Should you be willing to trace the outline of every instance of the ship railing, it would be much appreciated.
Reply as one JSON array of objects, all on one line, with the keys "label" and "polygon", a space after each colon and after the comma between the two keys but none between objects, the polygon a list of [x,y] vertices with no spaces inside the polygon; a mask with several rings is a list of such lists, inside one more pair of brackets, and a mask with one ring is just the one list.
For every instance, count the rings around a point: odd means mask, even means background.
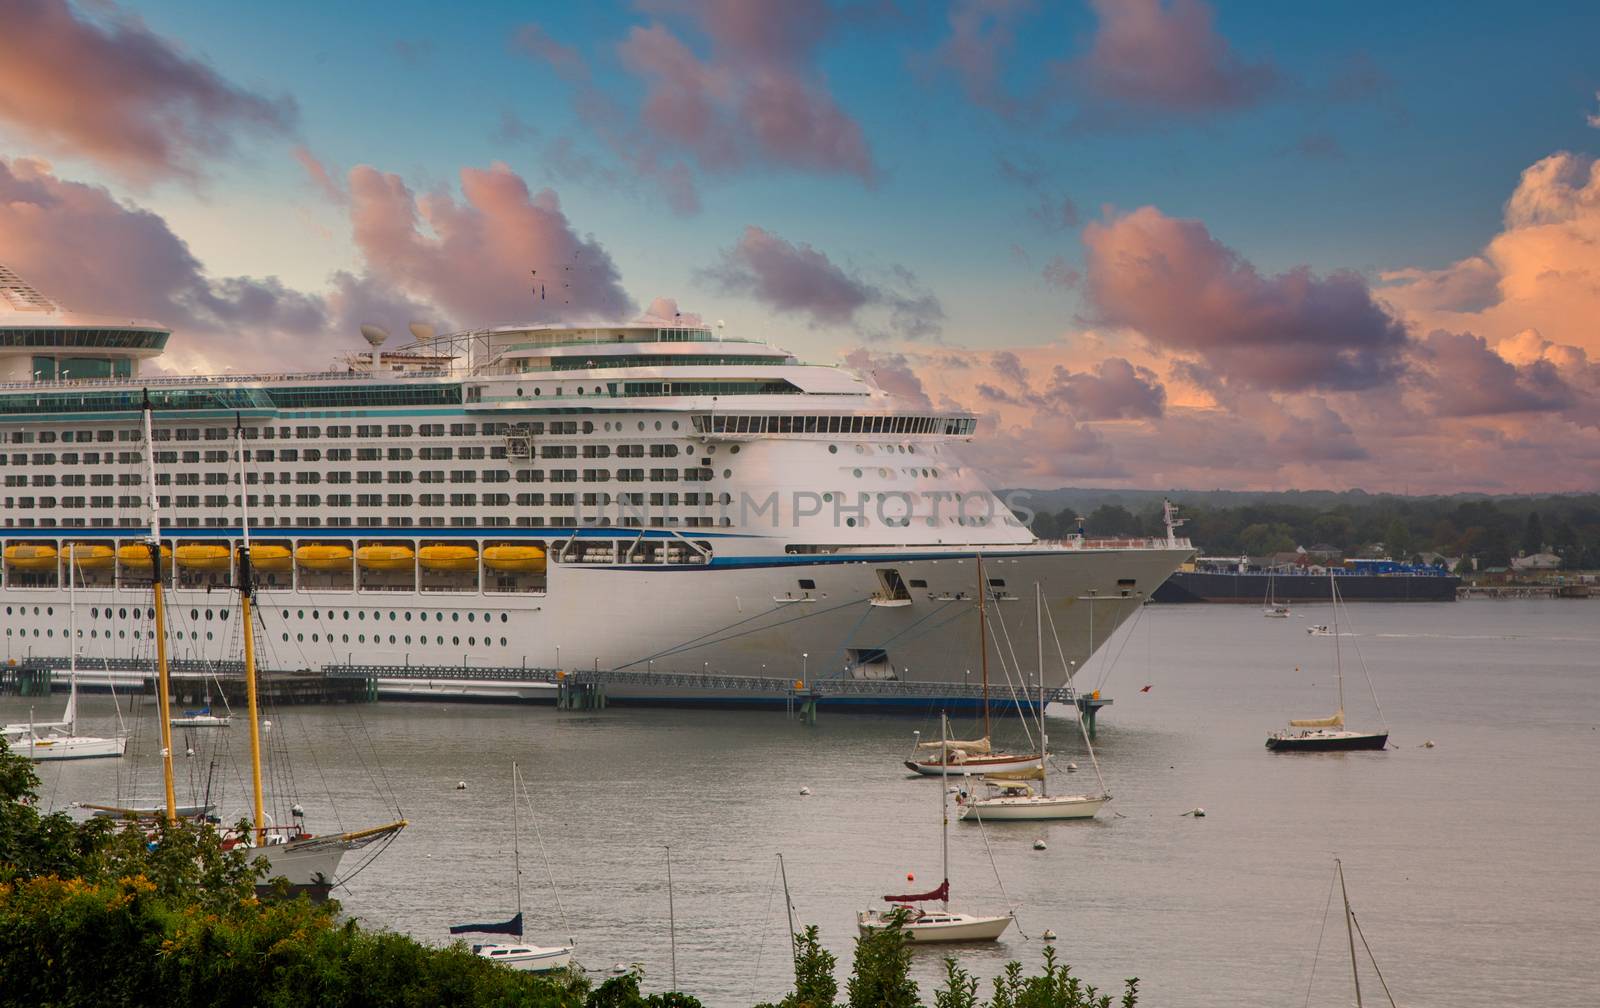
[{"label": "ship railing", "polygon": [[1063,539],[1039,540],[1038,545],[1044,548],[1078,550],[1144,550],[1168,548],[1193,549],[1192,544],[1189,539],[1181,537],[1170,538],[1164,537],[1094,538],[1073,536]]},{"label": "ship railing", "polygon": [[238,374],[234,373],[172,377],[126,377],[122,378],[50,380],[0,383],[0,389],[40,389],[121,388],[166,387],[200,384],[239,384],[339,380],[381,380],[385,382],[415,380],[437,380],[448,375],[437,373],[410,373],[398,372],[377,374],[366,371],[326,370],[324,371]]}]

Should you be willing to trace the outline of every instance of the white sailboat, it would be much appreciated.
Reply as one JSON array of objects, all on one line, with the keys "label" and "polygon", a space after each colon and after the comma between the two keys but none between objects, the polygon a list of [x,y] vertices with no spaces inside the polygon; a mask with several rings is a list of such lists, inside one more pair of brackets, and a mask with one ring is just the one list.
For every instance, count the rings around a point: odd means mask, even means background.
[{"label": "white sailboat", "polygon": [[[574,946],[541,946],[517,943],[479,943],[472,946],[474,954],[515,970],[531,972],[548,972],[568,967],[571,963]],[[517,907],[516,915],[506,922],[454,925],[449,928],[451,935],[471,933],[508,935],[521,938],[523,934],[523,919],[520,861],[520,830],[519,807],[522,801],[523,789],[517,763],[512,763],[513,862]]]},{"label": "white sailboat", "polygon": [[979,640],[982,695],[983,734],[980,739],[954,740],[942,736],[939,742],[918,743],[918,750],[934,750],[937,754],[927,758],[905,760],[905,767],[923,776],[940,776],[952,768],[958,773],[993,773],[1021,771],[1039,766],[1047,755],[1041,746],[1041,752],[1017,754],[995,749],[992,744],[990,726],[991,718],[989,688],[986,598],[991,591],[983,573],[983,560],[981,554],[977,558]]},{"label": "white sailboat", "polygon": [[76,626],[75,563],[68,557],[69,617],[68,637],[69,651],[69,697],[61,720],[43,725],[5,725],[4,732],[11,749],[35,761],[52,761],[97,758],[116,758],[124,755],[128,741],[125,734],[112,737],[78,735],[76,726],[77,710],[76,661],[78,649],[78,639]]},{"label": "white sailboat", "polygon": [[[1078,722],[1100,786],[1099,793],[1066,794],[1050,795],[1048,788],[1048,759],[1041,760],[1036,768],[1003,777],[986,774],[981,782],[993,791],[988,795],[957,798],[962,821],[992,821],[1090,819],[1113,797],[1107,790],[1079,709]],[[1037,649],[1040,684],[1038,716],[1041,749],[1048,750],[1045,722],[1044,656],[1042,630],[1045,616],[1041,591],[1036,584],[1036,624],[1038,631]],[[1038,780],[1039,792],[1034,792],[1027,780]],[[1070,667],[1067,681],[1071,685]]]},{"label": "white sailboat", "polygon": [[1269,618],[1278,618],[1287,619],[1290,615],[1290,608],[1287,602],[1280,602],[1275,599],[1275,573],[1269,570],[1268,576],[1266,597],[1264,601],[1263,616]]},{"label": "white sailboat", "polygon": [[[940,886],[930,892],[883,896],[884,900],[893,905],[889,910],[870,909],[858,912],[858,928],[863,935],[890,927],[897,919],[901,919],[903,931],[909,941],[916,943],[940,943],[997,940],[1013,920],[1011,915],[983,916],[951,911],[949,907],[948,792],[948,769],[940,786],[943,877]],[[947,720],[941,713],[941,743],[948,738]],[[923,909],[919,904],[936,901],[941,905],[938,910]]]}]

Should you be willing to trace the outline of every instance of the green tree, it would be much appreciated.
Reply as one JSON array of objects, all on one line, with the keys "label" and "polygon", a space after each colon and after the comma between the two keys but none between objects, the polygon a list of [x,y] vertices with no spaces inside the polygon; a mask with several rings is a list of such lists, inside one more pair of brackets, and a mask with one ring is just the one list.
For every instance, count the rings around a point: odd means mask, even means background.
[{"label": "green tree", "polygon": [[851,978],[846,982],[848,1008],[920,1008],[918,986],[909,976],[911,955],[903,927],[907,914],[900,910],[892,918],[888,927],[866,930],[857,938]]},{"label": "green tree", "polygon": [[[775,1008],[833,1008],[838,986],[834,973],[837,962],[836,957],[821,947],[818,926],[810,925],[802,932],[794,935],[794,958],[795,986],[794,991],[781,1000]],[[769,1004],[758,1008],[774,1008]]]},{"label": "green tree", "polygon": [[1397,517],[1390,522],[1385,534],[1384,545],[1390,556],[1397,560],[1408,560],[1412,554],[1412,537],[1410,528],[1404,520]]},{"label": "green tree", "polygon": [[1545,538],[1543,525],[1539,512],[1535,510],[1528,513],[1521,540],[1521,548],[1523,552],[1529,554],[1542,552],[1545,545]]}]

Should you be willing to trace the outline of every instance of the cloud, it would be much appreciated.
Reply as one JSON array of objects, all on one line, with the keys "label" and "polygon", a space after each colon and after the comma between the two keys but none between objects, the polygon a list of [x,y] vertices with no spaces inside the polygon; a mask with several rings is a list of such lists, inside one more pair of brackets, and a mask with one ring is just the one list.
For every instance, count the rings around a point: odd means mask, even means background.
[{"label": "cloud", "polygon": [[206,350],[226,350],[237,363],[277,364],[319,353],[329,311],[320,297],[289,289],[276,278],[212,277],[159,215],[118,200],[105,188],[58,178],[48,165],[35,159],[0,160],[0,259],[72,310],[107,316],[153,320],[202,338],[187,345],[176,343],[168,358],[198,360]]},{"label": "cloud", "polygon": [[560,75],[570,80],[588,79],[589,71],[586,62],[576,49],[553,38],[542,26],[530,22],[519,26],[513,34],[511,44],[514,49],[549,65]]},{"label": "cloud", "polygon": [[1438,330],[1419,340],[1418,354],[1427,369],[1426,392],[1435,415],[1453,417],[1481,417],[1526,412],[1557,412],[1574,404],[1576,397],[1551,361],[1540,358],[1521,365],[1511,363],[1489,347],[1484,339],[1469,333],[1451,333]]},{"label": "cloud", "polygon": [[956,0],[950,6],[948,16],[950,35],[936,49],[916,61],[917,66],[927,72],[947,71],[953,73],[970,102],[1007,118],[1017,117],[1029,104],[1009,93],[1003,82],[1004,65],[1015,44],[1017,23],[1037,9],[1036,0]]},{"label": "cloud", "polygon": [[1134,365],[1124,358],[1113,357],[1102,360],[1092,372],[1073,372],[1059,366],[1052,378],[1051,394],[1067,404],[1076,418],[1083,420],[1104,420],[1160,417],[1165,412],[1166,390],[1152,369]]},{"label": "cloud", "polygon": [[847,366],[869,377],[876,386],[903,402],[907,408],[930,410],[934,408],[932,401],[926,393],[920,379],[905,355],[894,353],[875,353],[863,347],[858,347],[846,354],[844,360]]},{"label": "cloud", "polygon": [[1211,236],[1201,221],[1170,218],[1149,206],[1107,221],[1088,225],[1083,233],[1087,254],[1085,287],[1090,302],[1103,322],[1136,330],[1154,345],[1170,353],[1193,356],[1225,382],[1279,390],[1372,388],[1392,382],[1400,372],[1407,331],[1400,322],[1374,301],[1363,279],[1350,272],[1319,277],[1301,267],[1276,276],[1262,276],[1252,265]]},{"label": "cloud", "polygon": [[505,144],[526,143],[537,139],[540,134],[538,128],[527,122],[510,110],[501,110],[499,121],[490,134],[490,139],[498,143]]},{"label": "cloud", "polygon": [[304,170],[312,183],[328,201],[337,205],[342,205],[347,197],[343,188],[330,174],[321,161],[315,157],[309,149],[304,146],[296,146],[292,154]]},{"label": "cloud", "polygon": [[[852,176],[873,185],[879,173],[860,125],[838,105],[817,65],[817,52],[826,40],[862,14],[856,10],[835,7],[821,0],[803,0],[777,5],[756,5],[737,0],[662,0],[640,6],[671,21],[632,26],[614,50],[624,72],[644,83],[644,96],[637,106],[623,102],[595,84],[596,73],[575,49],[557,41],[537,25],[523,25],[513,38],[513,48],[551,67],[574,88],[574,112],[600,143],[634,174],[657,185],[673,212],[690,215],[700,209],[695,173],[721,175],[774,168]],[[704,56],[687,42],[681,27],[703,44]],[[577,156],[569,143],[565,157]]]},{"label": "cloud", "polygon": [[1099,105],[1101,114],[1128,113],[1159,116],[1204,114],[1252,106],[1267,97],[1280,82],[1280,73],[1269,61],[1250,61],[1237,54],[1215,29],[1212,9],[1200,0],[1089,0],[1100,21],[1088,54],[1063,66],[1063,71],[1083,87],[1091,104]]},{"label": "cloud", "polygon": [[808,317],[812,325],[854,325],[863,310],[873,306],[888,309],[890,330],[910,339],[937,334],[945,314],[936,297],[920,288],[914,276],[899,266],[889,270],[892,283],[874,284],[832,262],[826,254],[805,243],[794,243],[759,227],[749,226],[734,247],[722,253],[720,263],[699,272],[700,278],[723,293],[747,296],[778,311],[799,313]]},{"label": "cloud", "polygon": [[1041,268],[1041,276],[1050,286],[1065,290],[1070,290],[1076,287],[1082,278],[1082,273],[1070,267],[1064,258],[1060,256],[1055,256]]},{"label": "cloud", "polygon": [[675,298],[657,297],[651,301],[640,314],[638,320],[645,321],[661,322],[674,325],[698,326],[704,324],[704,320],[699,313],[681,311]]},{"label": "cloud", "polygon": [[144,26],[135,16],[106,3],[94,6],[105,14],[103,22],[81,18],[65,0],[0,0],[0,126],[50,152],[88,159],[138,184],[171,177],[195,180],[208,160],[232,154],[238,135],[282,136],[292,131],[297,110],[289,98],[270,99],[244,91]]},{"label": "cloud", "polygon": [[1416,331],[1469,331],[1484,337],[1493,346],[1531,328],[1553,343],[1583,348],[1591,357],[1600,356],[1600,329],[1593,321],[1600,316],[1600,165],[1592,157],[1559,151],[1527,167],[1506,203],[1502,229],[1477,253],[1441,271],[1398,269],[1383,274],[1382,296],[1415,324]]},{"label": "cloud", "polygon": [[[531,194],[524,180],[504,164],[496,163],[487,169],[463,168],[460,173],[461,200],[442,190],[417,197],[398,176],[362,165],[349,172],[350,210],[354,240],[370,272],[409,294],[433,302],[463,322],[474,325],[523,320],[535,314],[561,319],[617,319],[631,316],[634,306],[620,286],[618,271],[609,254],[592,238],[581,238],[572,228],[552,190]],[[530,292],[535,284],[544,292],[542,298]]]},{"label": "cloud", "polygon": [[[1593,128],[1600,128],[1600,112],[1585,115],[1586,121],[1589,126]],[[1600,91],[1597,91],[1595,95],[1597,102],[1600,102]]]},{"label": "cloud", "polygon": [[1082,220],[1076,203],[1068,196],[1052,189],[1047,183],[1046,172],[1037,166],[1020,163],[1004,155],[998,155],[996,161],[1001,176],[1015,183],[1030,195],[1031,202],[1027,210],[1028,218],[1047,231],[1065,231],[1077,228]]}]

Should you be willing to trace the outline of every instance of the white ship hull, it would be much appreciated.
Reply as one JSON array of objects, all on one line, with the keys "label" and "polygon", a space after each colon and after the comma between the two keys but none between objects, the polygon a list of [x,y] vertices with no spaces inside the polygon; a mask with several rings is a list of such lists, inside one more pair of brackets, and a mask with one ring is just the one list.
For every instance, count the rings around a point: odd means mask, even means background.
[{"label": "white ship hull", "polygon": [[477,955],[513,970],[540,973],[566,968],[570,965],[573,951],[571,947],[541,947],[537,946],[485,944],[472,946]]},{"label": "white ship hull", "polygon": [[[903,932],[909,941],[920,944],[989,941],[997,940],[1010,925],[1012,918],[1008,916],[979,916],[950,912],[931,911],[921,917],[912,917],[903,926]],[[886,928],[890,925],[889,915],[868,911],[858,915],[858,928],[863,935]]]},{"label": "white ship hull", "polygon": [[1111,799],[1107,796],[1076,795],[1072,796],[1035,796],[1017,797],[993,797],[966,801],[961,807],[960,816],[962,820],[987,822],[1000,821],[1091,819]]},{"label": "white ship hull", "polygon": [[[816,557],[729,557],[727,564],[659,569],[552,564],[544,593],[423,592],[262,589],[257,603],[263,626],[259,661],[269,670],[352,665],[369,667],[388,693],[417,680],[421,695],[473,695],[486,699],[516,691],[489,684],[517,680],[514,670],[497,676],[480,670],[553,669],[649,672],[638,682],[607,687],[610,700],[721,704],[785,702],[782,696],[710,681],[716,675],[799,681],[849,680],[861,688],[829,703],[928,705],[946,699],[893,688],[904,683],[977,685],[973,550],[969,548],[887,550]],[[1083,665],[1091,638],[1099,647],[1190,551],[1183,549],[1103,550],[1016,547],[984,550],[985,573],[996,586],[990,619],[1020,639],[1032,639],[1033,606],[1016,602],[1040,583],[1069,659]],[[83,652],[127,659],[147,657],[150,643],[124,611],[147,593],[109,588],[77,589]],[[0,604],[14,608],[5,639],[8,659],[51,658],[66,650],[58,640],[65,590],[3,587]],[[174,660],[229,661],[230,635],[215,593],[179,588],[168,591],[168,606],[188,617],[169,646]],[[915,586],[907,605],[889,608],[870,604],[885,568]],[[459,670],[468,681],[407,671],[418,667]],[[101,675],[85,668],[82,683],[95,684]],[[951,696],[951,705],[973,705],[973,699]],[[524,698],[549,695],[547,684]],[[889,684],[875,696],[872,682]],[[997,686],[997,703],[1010,697]]]},{"label": "white ship hull", "polygon": [[37,762],[98,758],[116,758],[124,755],[127,739],[122,737],[109,738],[74,736],[51,736],[39,738],[23,738],[11,742],[11,750]]}]

